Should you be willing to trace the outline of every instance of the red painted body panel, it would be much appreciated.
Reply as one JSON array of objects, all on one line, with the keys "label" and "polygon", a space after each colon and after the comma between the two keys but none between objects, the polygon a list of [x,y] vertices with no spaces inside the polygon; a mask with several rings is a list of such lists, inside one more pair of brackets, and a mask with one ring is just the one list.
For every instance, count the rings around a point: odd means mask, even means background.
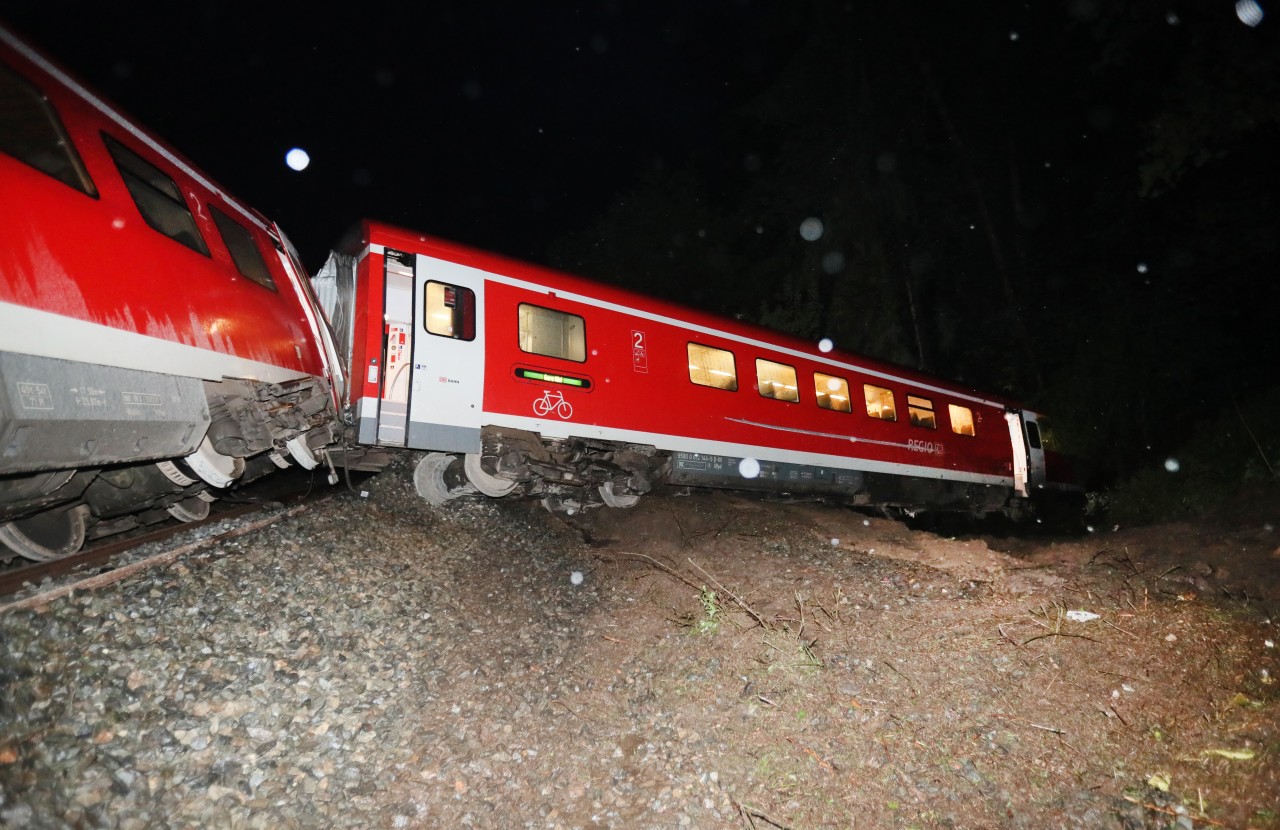
[{"label": "red painted body panel", "polygon": [[[36,85],[56,110],[97,191],[96,196],[81,192],[5,154],[0,156],[0,301],[308,374],[323,375],[323,363],[294,288],[281,263],[265,219],[231,199],[176,153],[114,111],[106,112],[93,102],[102,100],[56,68],[53,75],[7,44],[0,43],[0,61]],[[207,257],[149,227],[140,214],[104,144],[105,133],[169,175],[178,184],[210,252]],[[270,269],[277,291],[267,289],[239,275],[207,208],[214,205],[248,229]]]},{"label": "red painted body panel", "polygon": [[[517,378],[515,369],[522,367],[590,380],[590,389],[555,386],[573,408],[567,424],[555,431],[555,412],[545,418],[549,434],[591,437],[603,430],[623,430],[682,439],[720,442],[863,461],[935,471],[942,477],[949,472],[1011,479],[1010,436],[1004,413],[1012,404],[917,372],[837,351],[823,353],[815,344],[767,330],[383,224],[365,222],[360,243],[349,251],[394,249],[476,268],[488,274],[480,301],[486,329],[483,408],[485,421],[474,426],[504,425],[504,418],[538,418],[533,406],[549,385]],[[517,307],[522,301],[581,316],[585,320],[587,357],[583,363],[524,353],[519,347]],[[692,384],[689,379],[687,345],[691,341],[735,352],[739,389],[734,392]],[[761,396],[756,387],[755,358],[789,364],[797,369],[801,400],[795,404]],[[847,378],[854,406],[851,413],[822,409],[815,404],[814,371]],[[861,397],[863,381],[893,389],[899,418],[893,422],[867,416]],[[938,427],[933,430],[909,424],[906,394],[932,399]],[[976,436],[955,435],[948,422],[948,402],[970,407],[974,414]],[[637,330],[645,339],[644,371],[638,370],[632,348]],[[363,300],[369,319],[381,308],[381,297],[373,290]],[[368,272],[361,281],[380,279],[381,265],[375,254],[367,257]],[[378,334],[366,330],[366,359],[376,353]],[[377,386],[367,384],[364,394],[376,398]]]}]

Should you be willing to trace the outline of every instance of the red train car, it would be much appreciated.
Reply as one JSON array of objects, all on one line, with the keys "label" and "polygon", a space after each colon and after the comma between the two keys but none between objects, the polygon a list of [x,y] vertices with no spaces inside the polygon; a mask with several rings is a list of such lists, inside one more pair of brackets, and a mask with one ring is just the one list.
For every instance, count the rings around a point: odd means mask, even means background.
[{"label": "red train car", "polygon": [[272,222],[231,196],[185,159],[7,29],[0,25],[0,367],[0,541],[21,555],[41,560],[77,549],[85,537],[171,516],[189,520],[205,515],[213,493],[293,461],[314,467],[340,435],[334,410],[342,379],[309,281],[287,239]]},{"label": "red train car", "polygon": [[1008,401],[914,372],[744,324],[368,220],[317,276],[352,376],[348,402],[360,444],[428,450],[416,476],[419,492],[436,503],[470,490],[496,496],[517,491],[539,496],[551,507],[626,506],[661,483],[836,494],[862,504],[971,511],[1015,511],[1037,493],[1076,491],[1061,458],[1043,445],[1038,415]]}]

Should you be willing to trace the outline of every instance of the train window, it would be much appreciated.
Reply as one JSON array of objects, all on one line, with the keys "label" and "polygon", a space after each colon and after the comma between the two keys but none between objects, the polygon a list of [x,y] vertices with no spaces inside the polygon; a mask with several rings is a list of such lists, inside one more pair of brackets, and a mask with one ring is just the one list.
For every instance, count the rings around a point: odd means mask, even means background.
[{"label": "train window", "polygon": [[798,383],[796,371],[792,366],[761,359],[756,359],[756,368],[759,394],[764,397],[791,402],[799,402]]},{"label": "train window", "polygon": [[896,421],[896,411],[893,393],[889,389],[869,384],[864,384],[864,395],[868,416],[875,418],[892,421]]},{"label": "train window", "polygon": [[973,414],[970,408],[953,404],[948,404],[949,417],[953,433],[969,436],[976,436]]},{"label": "train window", "polygon": [[688,364],[690,380],[696,384],[734,391],[738,390],[735,361],[733,353],[726,350],[705,346],[690,342],[688,346]]},{"label": "train window", "polygon": [[932,400],[923,397],[907,395],[910,424],[914,426],[932,429],[936,429],[936,420]]},{"label": "train window", "polygon": [[429,333],[450,338],[468,341],[475,340],[475,295],[471,289],[429,280],[425,286],[424,314],[425,328]]},{"label": "train window", "polygon": [[159,169],[105,134],[103,138],[141,215],[150,227],[194,250],[207,256],[209,251],[198,231],[193,217],[176,183]]},{"label": "train window", "polygon": [[585,345],[585,322],[580,316],[523,303],[519,305],[519,344],[522,351],[584,363],[586,358]]},{"label": "train window", "polygon": [[248,279],[268,289],[276,291],[276,286],[259,248],[248,229],[212,205],[209,206],[211,214],[239,272]]},{"label": "train window", "polygon": [[7,67],[0,65],[0,150],[26,164],[86,194],[96,197],[97,192],[56,113],[41,92]]},{"label": "train window", "polygon": [[847,379],[815,372],[814,377],[816,402],[819,407],[841,412],[851,412],[851,404]]}]

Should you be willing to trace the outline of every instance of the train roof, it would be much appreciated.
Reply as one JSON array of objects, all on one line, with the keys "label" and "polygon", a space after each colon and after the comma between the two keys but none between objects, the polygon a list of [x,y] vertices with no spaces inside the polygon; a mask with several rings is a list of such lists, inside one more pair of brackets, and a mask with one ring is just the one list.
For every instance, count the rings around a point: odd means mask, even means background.
[{"label": "train roof", "polygon": [[800,353],[817,361],[832,364],[848,364],[858,369],[920,387],[937,389],[1005,408],[1022,408],[1018,404],[1002,396],[990,394],[946,379],[888,362],[837,349],[823,352],[818,343],[726,316],[700,310],[624,288],[478,249],[374,219],[364,219],[359,226],[359,239],[355,238],[354,230],[341,247],[343,252],[353,254],[370,242],[426,255],[489,272],[545,285],[561,292],[578,294],[626,307],[630,307],[723,332],[732,336]]}]

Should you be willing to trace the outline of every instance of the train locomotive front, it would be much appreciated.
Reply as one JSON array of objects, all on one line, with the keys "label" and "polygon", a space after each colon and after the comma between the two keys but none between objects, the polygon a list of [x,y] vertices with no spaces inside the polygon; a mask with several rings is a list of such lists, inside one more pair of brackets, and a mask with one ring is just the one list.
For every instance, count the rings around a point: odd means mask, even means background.
[{"label": "train locomotive front", "polygon": [[0,539],[9,551],[30,559],[53,559],[78,549],[86,539],[166,519],[199,520],[219,493],[290,464],[324,466],[341,435],[334,408],[343,381],[309,283],[288,240],[271,222],[233,198],[186,160],[0,25],[0,366]]}]

